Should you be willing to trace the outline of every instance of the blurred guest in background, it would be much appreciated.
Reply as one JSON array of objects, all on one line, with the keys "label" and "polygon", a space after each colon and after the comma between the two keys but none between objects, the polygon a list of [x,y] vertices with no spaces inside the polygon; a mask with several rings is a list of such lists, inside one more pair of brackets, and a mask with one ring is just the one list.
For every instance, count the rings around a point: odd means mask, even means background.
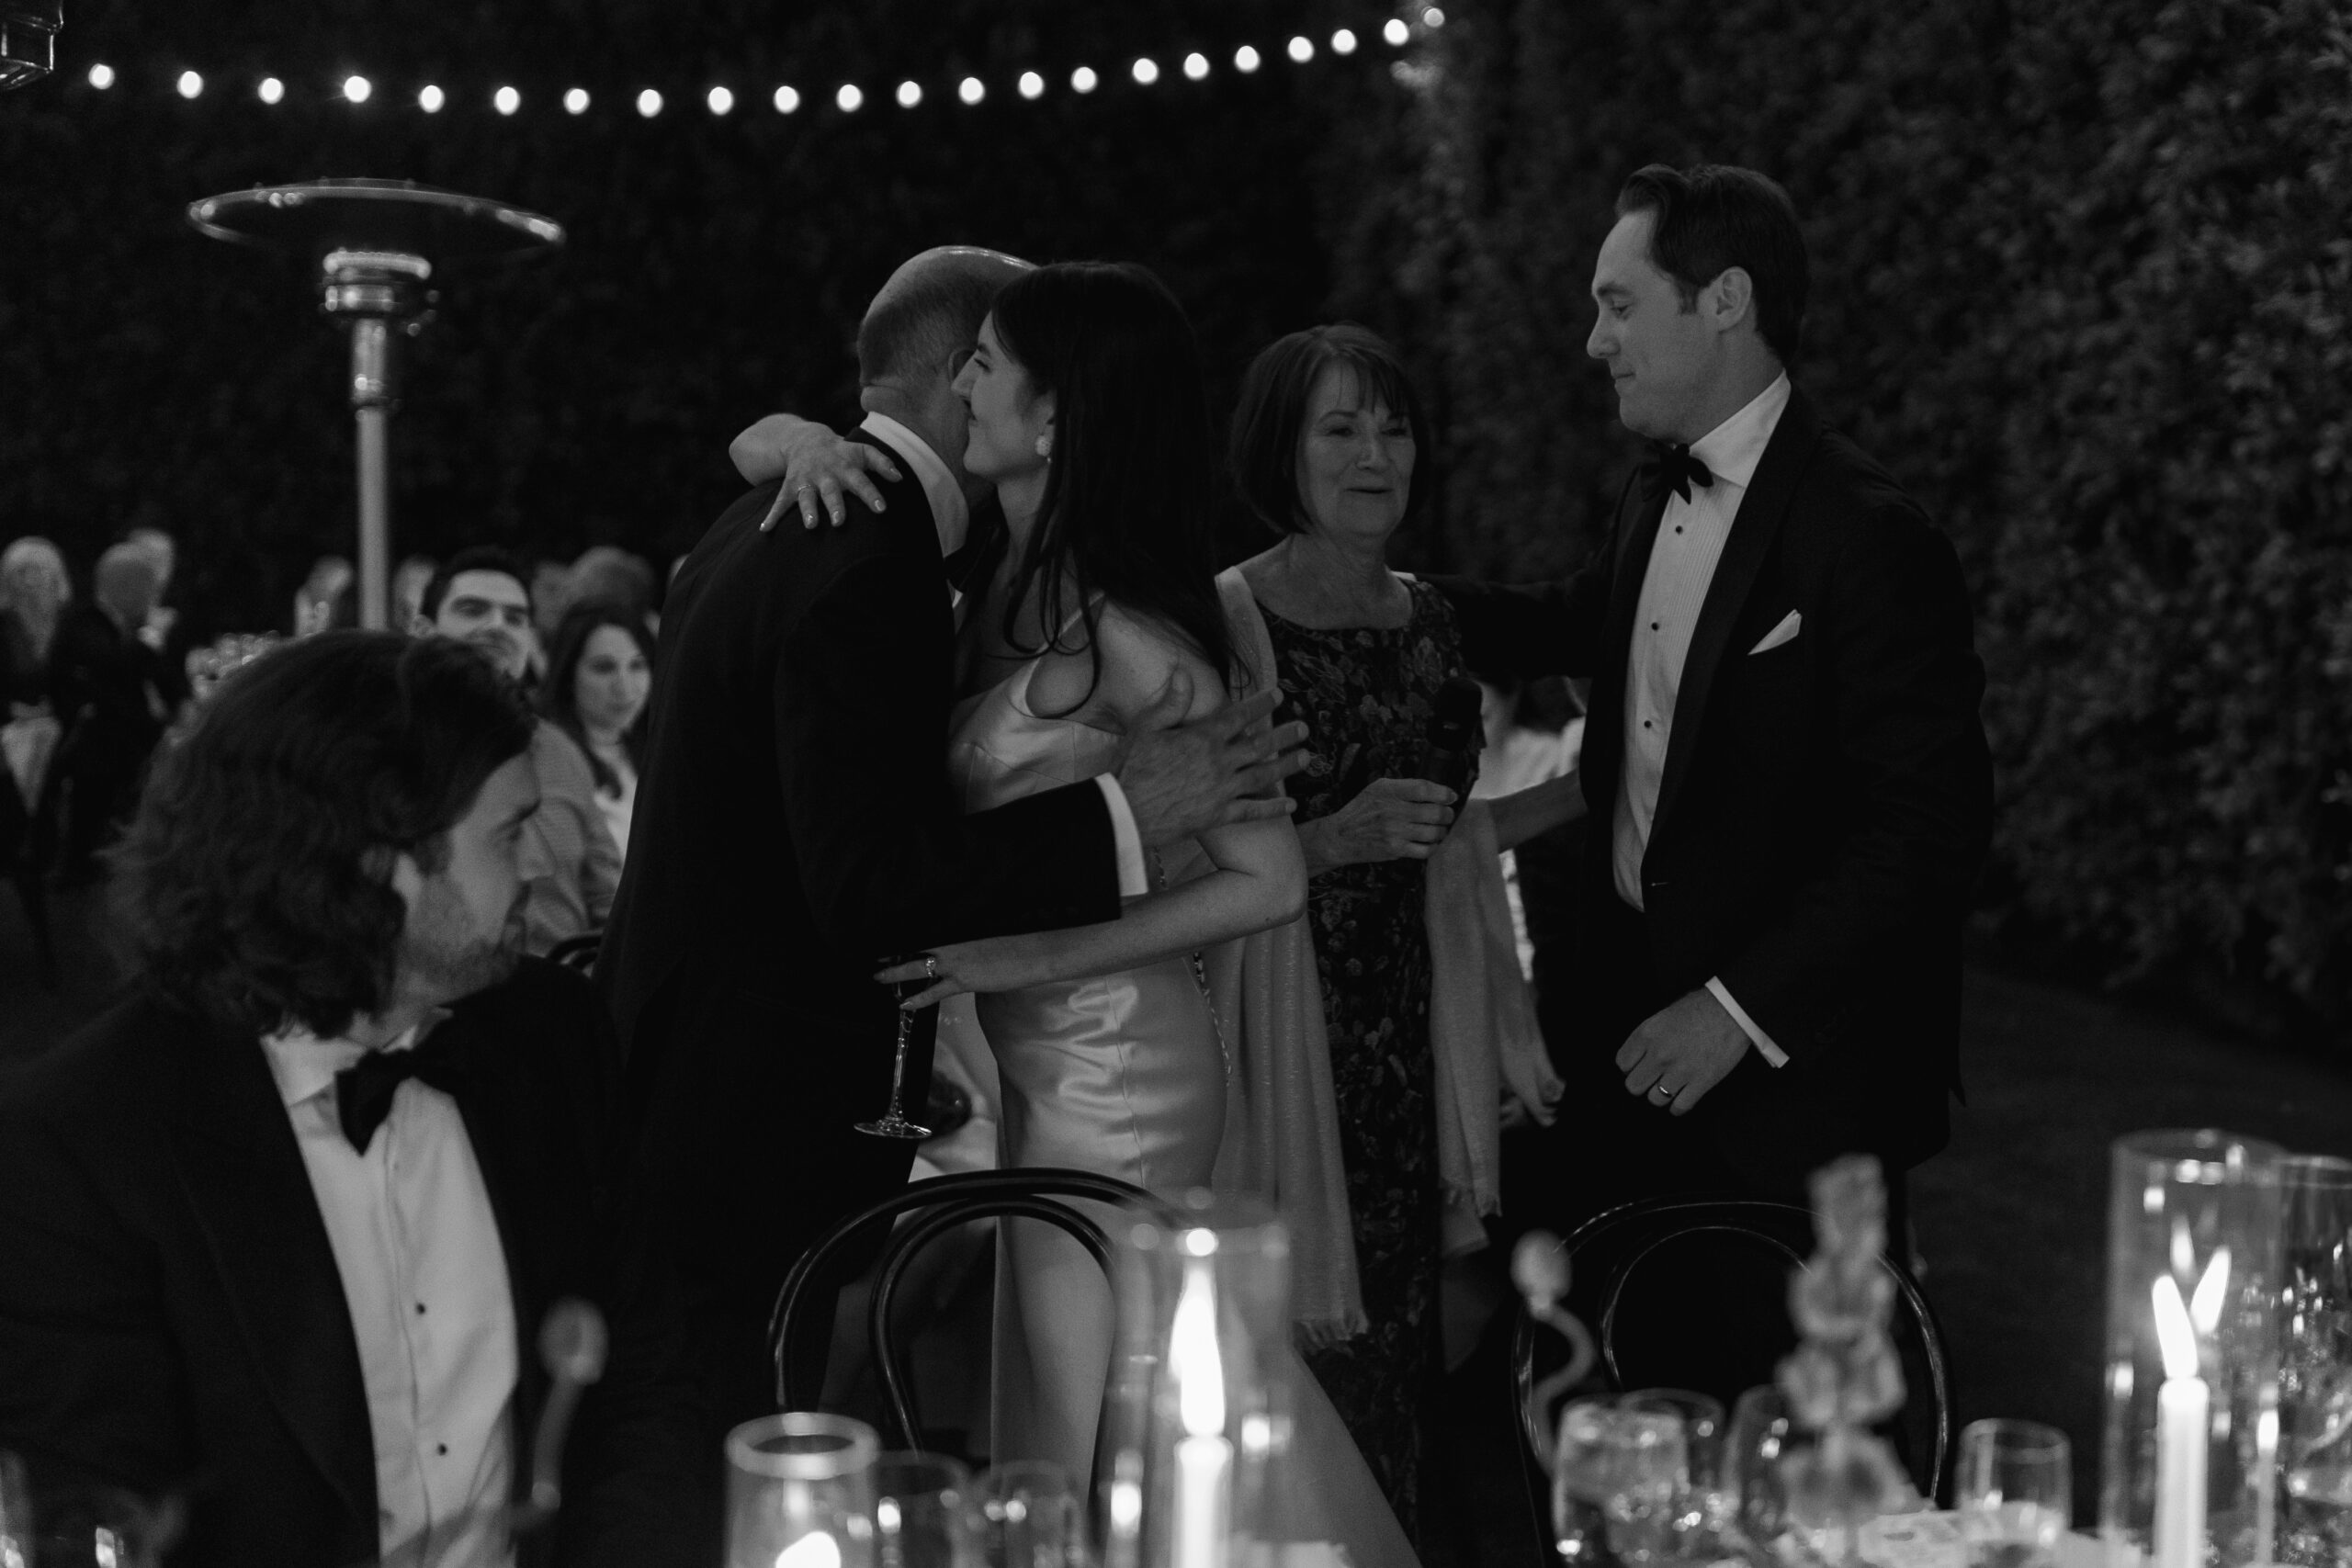
[{"label": "blurred guest in background", "polygon": [[95,568],[92,599],[66,614],[51,649],[50,689],[64,730],[54,766],[66,787],[63,874],[72,881],[96,874],[94,856],[113,828],[130,813],[148,759],[188,694],[182,668],[143,637],[161,576],[153,551],[127,542],[108,548]]},{"label": "blurred guest in background", "polygon": [[343,631],[284,646],[232,676],[160,767],[121,857],[121,909],[143,974],[138,989],[0,1089],[0,1443],[27,1461],[38,1506],[126,1486],[152,1505],[185,1487],[187,1538],[169,1561],[202,1568],[303,1568],[366,1562],[489,1568],[518,1561],[508,1529],[551,1381],[530,1348],[549,1308],[567,1296],[598,1303],[611,1326],[610,1351],[565,1455],[559,1563],[681,1564],[707,1561],[717,1522],[701,1510],[713,1458],[695,1440],[672,1299],[600,1201],[618,1066],[610,1027],[583,980],[521,956],[520,837],[537,796],[528,756],[534,722],[512,685],[452,645]]},{"label": "blurred guest in background", "polygon": [[29,708],[47,703],[50,657],[58,627],[73,597],[71,581],[62,554],[51,541],[28,535],[11,542],[0,556],[0,693],[10,704]]},{"label": "blurred guest in background", "polygon": [[390,587],[390,616],[392,628],[405,632],[411,628],[419,614],[424,590],[436,573],[438,563],[430,557],[413,555],[403,558],[394,571]]},{"label": "blurred guest in background", "polygon": [[649,629],[658,630],[657,581],[652,567],[642,558],[614,546],[598,546],[588,549],[574,562],[566,583],[570,609],[598,603],[620,606]]},{"label": "blurred guest in background", "polygon": [[[604,926],[619,882],[621,857],[597,801],[595,777],[586,752],[550,720],[541,719],[536,728],[530,750],[541,801],[526,833],[526,865],[530,893],[526,912],[528,951],[538,954]],[[426,585],[413,630],[419,637],[442,637],[469,644],[482,651],[508,679],[521,684],[537,645],[532,601],[521,564],[510,553],[493,547],[471,547],[450,558]]]},{"label": "blurred guest in background", "polygon": [[646,702],[650,689],[652,644],[642,622],[622,605],[586,602],[574,608],[558,629],[540,695],[541,711],[583,749],[595,781],[595,800],[625,863],[644,742]]},{"label": "blurred guest in background", "polygon": [[330,555],[319,558],[294,596],[292,633],[298,638],[333,628],[356,625],[356,574],[350,562],[343,557]]},{"label": "blurred guest in background", "polygon": [[155,601],[138,633],[141,640],[160,654],[166,652],[178,620],[178,611],[167,604],[176,565],[176,544],[170,534],[155,526],[141,526],[128,530],[123,542],[145,550],[157,567]]},{"label": "blurred guest in background", "polygon": [[571,569],[566,562],[544,556],[535,559],[526,580],[537,637],[533,660],[534,668],[543,668],[544,653],[570,606]]}]

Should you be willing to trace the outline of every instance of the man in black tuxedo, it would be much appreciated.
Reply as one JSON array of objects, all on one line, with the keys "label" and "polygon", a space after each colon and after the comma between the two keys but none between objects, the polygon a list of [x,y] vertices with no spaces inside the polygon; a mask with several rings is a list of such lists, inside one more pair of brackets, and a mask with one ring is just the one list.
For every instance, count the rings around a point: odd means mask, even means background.
[{"label": "man in black tuxedo", "polygon": [[1554,1046],[1571,1086],[1557,1142],[1576,1211],[1670,1190],[1709,1190],[1804,1201],[1806,1173],[1850,1149],[1880,1156],[1900,1210],[1903,1172],[1944,1145],[1957,1067],[1962,919],[1987,848],[1991,770],[1978,710],[1984,684],[1963,581],[1952,548],[1884,469],[1822,421],[1790,377],[1807,291],[1806,254],[1793,209],[1777,184],[1743,168],[1649,166],[1628,180],[1593,276],[1598,319],[1586,346],[1611,372],[1623,423],[1661,448],[1623,490],[1608,547],[1567,581],[1522,589],[1447,581],[1474,670],[1594,677],[1581,768],[1593,826],[1582,876],[1582,948],[1569,1006],[1580,1027]]},{"label": "man in black tuxedo", "polygon": [[[914,1146],[853,1130],[883,1113],[891,1095],[896,1008],[874,974],[886,959],[951,941],[1115,919],[1124,897],[1147,892],[1143,848],[1286,806],[1261,796],[1295,763],[1296,727],[1268,729],[1271,693],[1192,727],[1170,728],[1190,694],[1172,688],[1117,773],[962,816],[945,773],[958,583],[984,577],[994,498],[962,471],[967,411],[952,388],[998,289],[1027,265],[990,252],[954,248],[927,252],[899,268],[871,304],[857,335],[864,422],[849,439],[875,450],[880,516],[847,529],[764,528],[784,494],[775,481],[751,491],[716,521],[678,573],[665,609],[630,855],[597,971],[627,1051],[632,1093],[644,1111],[639,1178],[679,1254],[714,1429],[775,1408],[764,1336],[777,1289],[797,1255],[828,1225],[904,1185]],[[925,1010],[913,1025],[904,1094],[910,1109],[924,1104],[936,1014]]]},{"label": "man in black tuxedo", "polygon": [[604,1378],[586,1395],[567,1456],[560,1529],[523,1541],[522,1562],[707,1562],[718,1536],[675,1303],[607,1202],[616,1062],[609,1026],[584,980],[521,953],[516,840],[537,795],[528,758],[533,716],[480,653],[452,642],[336,631],[280,649],[224,682],[187,738],[162,755],[118,862],[122,908],[144,973],[134,994],[0,1087],[0,1445],[24,1456],[39,1496],[61,1515],[98,1486],[187,1505],[180,1563],[319,1568],[378,1560],[480,1568],[512,1562],[505,1513],[531,1495],[533,1437],[552,1382],[536,1348],[550,1305],[574,1296],[601,1306],[612,1333]]}]

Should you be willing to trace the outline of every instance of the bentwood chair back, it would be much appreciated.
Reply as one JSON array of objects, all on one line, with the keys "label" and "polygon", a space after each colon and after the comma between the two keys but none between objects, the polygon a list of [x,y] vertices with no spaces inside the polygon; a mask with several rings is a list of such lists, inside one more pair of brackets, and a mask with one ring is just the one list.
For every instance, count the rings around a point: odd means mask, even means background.
[{"label": "bentwood chair back", "polygon": [[[1592,1331],[1605,1383],[1613,1392],[1659,1386],[1690,1389],[1714,1396],[1729,1410],[1744,1389],[1772,1381],[1778,1363],[1797,1343],[1788,1309],[1788,1279],[1814,1250],[1813,1215],[1801,1206],[1761,1201],[1664,1198],[1621,1206],[1589,1220],[1566,1242],[1572,1281],[1566,1306]],[[1923,1496],[1937,1497],[1950,1461],[1952,1391],[1940,1328],[1914,1275],[1894,1257],[1880,1259],[1896,1287],[1892,1337],[1907,1388],[1905,1407],[1883,1428]],[[1521,1309],[1512,1344],[1514,1412],[1531,1464],[1539,1441],[1526,1398],[1538,1379],[1565,1360],[1555,1336],[1538,1327]],[[1548,1496],[1548,1482],[1533,1495]]]},{"label": "bentwood chair back", "polygon": [[[832,1294],[871,1263],[875,1285],[868,1306],[868,1335],[888,1402],[888,1447],[920,1448],[922,1429],[905,1349],[894,1330],[893,1309],[911,1264],[926,1247],[974,1220],[1025,1218],[1056,1225],[1078,1241],[1108,1276],[1112,1269],[1110,1242],[1094,1218],[1059,1199],[1089,1200],[1145,1216],[1164,1217],[1168,1208],[1150,1192],[1115,1179],[1077,1169],[1036,1168],[953,1174],[922,1180],[834,1224],[800,1257],[782,1285],[771,1324],[769,1344],[775,1368],[779,1409],[813,1408],[823,1381],[823,1337],[830,1336]],[[876,1235],[887,1225],[890,1234],[875,1253]]]}]

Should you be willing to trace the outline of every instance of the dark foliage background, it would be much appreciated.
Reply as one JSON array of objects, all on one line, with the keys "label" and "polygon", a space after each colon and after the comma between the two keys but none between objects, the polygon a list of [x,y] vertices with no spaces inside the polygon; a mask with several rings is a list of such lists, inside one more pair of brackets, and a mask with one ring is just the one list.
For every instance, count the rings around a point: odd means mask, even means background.
[{"label": "dark foliage background", "polygon": [[1990,919],[2017,937],[2068,940],[2136,975],[2189,961],[2273,981],[2341,1022],[2352,977],[2352,58],[2346,10],[2324,0],[1649,0],[1635,6],[1497,0],[1457,10],[1417,75],[1413,170],[1356,229],[1384,241],[1345,251],[1338,299],[1385,316],[1435,360],[1447,400],[1448,543],[1471,568],[1514,576],[1566,567],[1591,548],[1630,450],[1581,355],[1590,265],[1619,182],[1643,162],[1738,161],[1775,173],[1806,217],[1815,287],[1802,376],[1838,421],[1896,470],[1958,540],[1977,599],[2002,795]]},{"label": "dark foliage background", "polygon": [[[1406,562],[1529,578],[1580,560],[1632,451],[1583,353],[1589,266],[1621,178],[1645,161],[1738,160],[1777,174],[1806,216],[1816,280],[1803,378],[1839,422],[1900,474],[1957,539],[1977,595],[2003,799],[1987,923],[2020,941],[2070,942],[2125,975],[2208,965],[2273,982],[2340,1023],[2352,981],[2352,42],[2333,0],[1474,0],[1408,50],[1234,75],[1231,45],[1380,23],[1379,0],[540,0],[527,6],[400,0],[215,0],[191,8],[72,0],[60,78],[0,104],[0,535],[54,535],[81,565],[129,525],[159,523],[184,540],[183,601],[204,628],[276,625],[313,555],[347,548],[349,441],[341,339],[316,318],[300,270],[199,239],[179,219],[189,198],[253,183],[367,172],[506,197],[559,218],[572,242],[551,262],[448,279],[441,319],[418,344],[396,440],[398,547],[440,552],[481,536],[566,554],[611,539],[661,557],[684,547],[736,489],[720,447],[741,423],[779,405],[839,416],[851,407],[850,328],[871,288],[911,249],[955,239],[1051,257],[1122,255],[1159,267],[1193,309],[1226,400],[1247,356],[1281,330],[1349,314],[1394,335],[1419,373],[1442,434],[1440,506],[1399,551]],[[1198,46],[1220,62],[1210,84],[1129,85],[1123,62]],[[351,69],[379,81],[377,102],[356,111],[332,96]],[[1005,89],[1032,62],[1057,83],[1036,105]],[[866,85],[868,107],[845,118],[827,102],[842,79]],[[426,78],[453,95],[431,120],[407,106]],[[966,70],[996,89],[978,110],[951,101]],[[213,85],[187,105],[166,85],[193,63]],[[1081,59],[1104,73],[1091,99],[1060,85]],[[725,120],[698,103],[714,80],[743,99]],[[808,99],[789,119],[764,104],[780,79]],[[649,123],[627,101],[648,84],[672,101]],[[125,73],[110,95],[81,83],[94,58]],[[597,98],[579,120],[552,106],[576,82]],[[901,112],[888,86],[921,77],[929,101]],[[487,107],[503,80],[526,99],[511,121]],[[276,109],[251,97],[266,70],[289,84]]]}]

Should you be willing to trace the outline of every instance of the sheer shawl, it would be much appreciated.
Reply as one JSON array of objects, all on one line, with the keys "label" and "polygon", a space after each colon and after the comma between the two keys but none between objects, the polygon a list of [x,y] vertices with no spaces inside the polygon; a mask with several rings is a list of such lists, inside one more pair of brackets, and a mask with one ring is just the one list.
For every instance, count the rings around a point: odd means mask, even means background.
[{"label": "sheer shawl", "polygon": [[[1362,1301],[1320,987],[1308,921],[1304,915],[1283,926],[1213,947],[1204,954],[1209,990],[1228,1056],[1227,1122],[1214,1178],[1218,1191],[1253,1193],[1275,1206],[1291,1232],[1293,1318],[1307,1344],[1329,1343],[1360,1333],[1368,1325]],[[1272,644],[1250,589],[1236,568],[1221,574],[1217,584],[1245,670],[1245,692],[1276,678]]]}]

